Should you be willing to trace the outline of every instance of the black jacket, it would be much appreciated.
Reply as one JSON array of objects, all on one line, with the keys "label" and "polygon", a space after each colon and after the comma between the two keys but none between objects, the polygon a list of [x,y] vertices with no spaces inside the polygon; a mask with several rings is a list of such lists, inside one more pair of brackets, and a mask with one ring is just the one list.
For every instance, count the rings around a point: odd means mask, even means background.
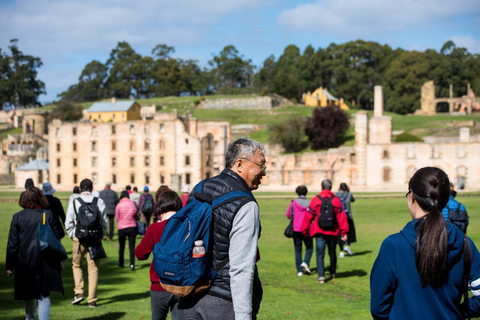
[{"label": "black jacket", "polygon": [[46,263],[37,251],[37,232],[38,226],[43,219],[43,213],[45,212],[48,221],[54,232],[58,235],[58,230],[52,214],[49,210],[41,209],[29,209],[27,208],[13,215],[8,238],[6,261],[6,270],[10,270],[14,271],[14,299],[19,300],[39,299],[41,294],[47,296],[53,291],[63,292],[63,285],[61,275],[61,268],[60,263],[52,264]]},{"label": "black jacket", "polygon": [[47,195],[46,197],[49,203],[49,207],[46,209],[49,209],[52,213],[54,218],[54,222],[56,225],[56,229],[58,230],[58,234],[61,240],[65,235],[64,226],[65,222],[65,218],[66,218],[64,209],[60,200],[52,195]]},{"label": "black jacket", "polygon": [[101,191],[100,190],[99,197],[104,201],[105,205],[105,212],[107,216],[115,216],[115,210],[116,206],[119,202],[119,200],[118,196],[116,192],[110,189],[105,189]]}]

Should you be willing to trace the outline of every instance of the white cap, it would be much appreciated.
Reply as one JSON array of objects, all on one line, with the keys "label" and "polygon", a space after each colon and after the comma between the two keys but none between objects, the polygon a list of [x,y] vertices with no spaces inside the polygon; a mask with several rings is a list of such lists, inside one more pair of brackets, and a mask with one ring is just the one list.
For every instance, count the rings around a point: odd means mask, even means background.
[{"label": "white cap", "polygon": [[201,240],[197,240],[194,242],[195,246],[203,246],[203,241]]}]

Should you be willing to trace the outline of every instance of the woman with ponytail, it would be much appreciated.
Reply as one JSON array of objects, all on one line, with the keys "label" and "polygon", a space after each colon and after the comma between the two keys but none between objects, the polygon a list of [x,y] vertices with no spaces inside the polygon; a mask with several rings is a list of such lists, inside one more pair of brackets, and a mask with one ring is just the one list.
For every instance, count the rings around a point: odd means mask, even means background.
[{"label": "woman with ponytail", "polygon": [[[450,193],[449,180],[444,171],[433,167],[425,167],[417,171],[409,181],[406,200],[412,219],[401,232],[390,236],[385,239],[372,269],[370,281],[371,293],[371,314],[376,319],[461,319],[480,316],[480,255],[474,243],[455,226],[444,221],[441,212],[448,201]],[[464,288],[463,280],[464,264],[464,243],[470,250],[471,261],[468,283],[473,296],[464,304],[460,304]]]}]

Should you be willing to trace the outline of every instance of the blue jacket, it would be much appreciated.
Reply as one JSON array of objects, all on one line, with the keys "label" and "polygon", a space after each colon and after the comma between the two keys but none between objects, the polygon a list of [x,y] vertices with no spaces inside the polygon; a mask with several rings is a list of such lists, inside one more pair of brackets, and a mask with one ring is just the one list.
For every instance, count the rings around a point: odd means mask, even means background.
[{"label": "blue jacket", "polygon": [[442,210],[442,215],[447,222],[448,222],[449,216],[449,212],[448,208],[453,209],[451,210],[456,210],[459,204],[460,204],[460,211],[466,211],[466,210],[463,204],[459,203],[453,196],[450,196],[447,204]]},{"label": "blue jacket", "polygon": [[414,229],[416,220],[411,220],[401,232],[390,236],[385,239],[372,269],[370,280],[371,296],[371,313],[374,319],[462,319],[468,316],[480,316],[480,254],[472,240],[468,238],[471,247],[472,263],[469,279],[469,286],[473,296],[469,301],[468,310],[462,315],[459,309],[461,299],[463,282],[463,252],[464,234],[452,224],[447,224],[449,237],[449,251],[447,260],[448,276],[447,282],[439,288],[433,288],[429,286],[422,287],[420,276],[416,268],[415,255],[416,233]]}]

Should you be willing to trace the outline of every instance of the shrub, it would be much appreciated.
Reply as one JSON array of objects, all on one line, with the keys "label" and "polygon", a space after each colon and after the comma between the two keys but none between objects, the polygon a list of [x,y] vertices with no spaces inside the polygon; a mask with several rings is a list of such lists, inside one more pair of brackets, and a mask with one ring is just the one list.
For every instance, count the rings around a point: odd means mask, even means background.
[{"label": "shrub", "polygon": [[269,134],[269,142],[280,144],[284,148],[285,152],[298,152],[304,149],[308,146],[307,138],[304,133],[304,129],[306,118],[298,116],[289,118],[283,123],[269,125],[267,130]]},{"label": "shrub", "polygon": [[343,111],[338,107],[330,105],[326,107],[318,107],[313,110],[313,118],[307,118],[304,130],[305,134],[307,135],[313,150],[316,150],[326,148],[336,147],[340,145],[345,134],[350,126],[348,114]]},{"label": "shrub", "polygon": [[395,137],[394,140],[396,142],[423,142],[423,139],[415,135],[411,134],[407,132],[403,132]]},{"label": "shrub", "polygon": [[75,121],[80,120],[83,116],[83,107],[77,104],[70,100],[61,99],[52,110],[50,114],[50,118],[51,120],[55,119],[59,119],[63,121]]}]

